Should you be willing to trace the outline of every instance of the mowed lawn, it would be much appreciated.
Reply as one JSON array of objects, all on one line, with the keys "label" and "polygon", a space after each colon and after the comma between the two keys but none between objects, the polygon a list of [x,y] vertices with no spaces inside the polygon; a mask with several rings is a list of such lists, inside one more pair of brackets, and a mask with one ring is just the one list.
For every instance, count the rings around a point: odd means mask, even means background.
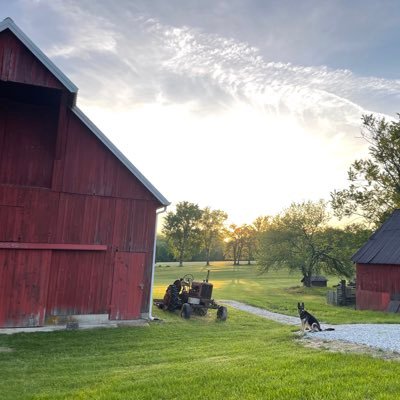
[{"label": "mowed lawn", "polygon": [[[227,322],[216,322],[214,310],[207,316],[183,320],[177,315],[154,309],[155,314],[162,320],[143,327],[27,334],[19,334],[11,336],[0,335],[0,399],[242,399],[397,399],[400,392],[400,362],[386,361],[365,355],[331,353],[323,350],[305,348],[296,341],[296,327],[286,326],[230,309]],[[311,306],[329,322],[355,321],[366,322],[373,318],[381,322],[399,322],[396,316],[376,313],[357,312],[349,309],[336,309],[325,304],[323,290],[305,290],[296,287],[300,278],[282,272],[259,276],[255,267],[242,266],[235,269],[227,264],[217,264],[211,268],[211,281],[215,284],[214,295],[216,299],[235,299],[294,315],[297,301],[303,301]],[[155,296],[162,296],[166,285],[176,278],[190,271],[197,278],[205,278],[206,269],[201,265],[183,267],[157,267],[155,287]]]}]

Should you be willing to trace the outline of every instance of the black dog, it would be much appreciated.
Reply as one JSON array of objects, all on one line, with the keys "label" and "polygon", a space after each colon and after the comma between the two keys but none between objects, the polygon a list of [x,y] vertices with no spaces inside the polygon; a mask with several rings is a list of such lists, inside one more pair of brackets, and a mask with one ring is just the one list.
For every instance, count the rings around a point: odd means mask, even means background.
[{"label": "black dog", "polygon": [[[304,303],[298,303],[298,310],[301,321],[302,326],[302,330],[303,332],[307,329],[313,332],[320,331],[322,331],[319,321],[311,314],[304,309]],[[335,329],[333,328],[328,328],[324,330],[327,331],[331,331]]]}]

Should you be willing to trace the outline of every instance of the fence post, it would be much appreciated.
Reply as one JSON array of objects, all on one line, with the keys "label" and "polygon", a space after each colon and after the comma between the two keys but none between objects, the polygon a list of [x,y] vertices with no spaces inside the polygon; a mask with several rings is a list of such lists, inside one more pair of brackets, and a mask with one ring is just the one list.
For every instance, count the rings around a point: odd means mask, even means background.
[{"label": "fence post", "polygon": [[346,282],[345,280],[341,280],[340,285],[342,299],[341,297],[341,305],[344,306],[346,305]]}]

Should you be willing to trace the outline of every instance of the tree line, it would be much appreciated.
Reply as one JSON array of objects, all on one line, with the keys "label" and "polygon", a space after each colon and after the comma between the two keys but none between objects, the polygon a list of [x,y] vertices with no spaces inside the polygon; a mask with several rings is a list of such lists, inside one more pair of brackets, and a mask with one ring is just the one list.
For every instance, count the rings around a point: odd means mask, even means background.
[{"label": "tree line", "polygon": [[211,259],[215,261],[232,260],[234,265],[238,265],[241,261],[245,261],[249,264],[254,260],[258,245],[259,235],[266,227],[270,217],[259,217],[252,224],[234,225],[225,226],[229,215],[221,210],[213,210],[208,207],[202,209],[196,204],[184,201],[177,204],[175,211],[168,212],[165,218],[162,233],[157,238],[157,249],[156,260],[160,262],[173,261],[178,261],[181,267],[184,261],[191,261],[204,260],[208,266]]},{"label": "tree line", "polygon": [[[362,136],[369,144],[369,158],[354,161],[348,171],[349,188],[332,191],[330,204],[323,201],[294,203],[277,215],[273,216],[261,216],[250,224],[225,226],[228,216],[223,210],[213,210],[208,207],[201,209],[198,205],[185,201],[177,204],[176,210],[167,213],[161,235],[157,245],[157,261],[179,261],[179,265],[188,260],[205,260],[207,266],[211,260],[232,260],[235,266],[242,262],[250,263],[255,259],[263,273],[273,268],[285,267],[301,271],[306,283],[312,275],[323,271],[343,277],[352,277],[354,273],[351,256],[368,238],[374,228],[378,227],[394,209],[400,207],[400,114],[398,121],[388,121],[369,115],[362,118]],[[362,217],[360,222],[340,228],[329,225],[331,215],[328,209],[329,204],[337,218],[356,216]]]}]

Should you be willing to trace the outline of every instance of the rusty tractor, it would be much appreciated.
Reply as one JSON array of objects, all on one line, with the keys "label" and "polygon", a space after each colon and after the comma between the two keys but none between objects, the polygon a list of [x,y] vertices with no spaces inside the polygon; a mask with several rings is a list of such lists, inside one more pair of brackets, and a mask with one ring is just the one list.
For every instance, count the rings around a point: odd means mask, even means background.
[{"label": "rusty tractor", "polygon": [[200,316],[205,316],[209,309],[217,309],[217,319],[223,321],[227,320],[227,307],[219,305],[212,299],[213,284],[209,283],[210,270],[208,270],[206,279],[201,282],[195,281],[192,274],[186,274],[181,278],[176,280],[167,288],[163,299],[155,299],[154,304],[159,308],[164,310],[173,312],[179,309],[181,317],[188,319],[190,318],[192,314]]}]

